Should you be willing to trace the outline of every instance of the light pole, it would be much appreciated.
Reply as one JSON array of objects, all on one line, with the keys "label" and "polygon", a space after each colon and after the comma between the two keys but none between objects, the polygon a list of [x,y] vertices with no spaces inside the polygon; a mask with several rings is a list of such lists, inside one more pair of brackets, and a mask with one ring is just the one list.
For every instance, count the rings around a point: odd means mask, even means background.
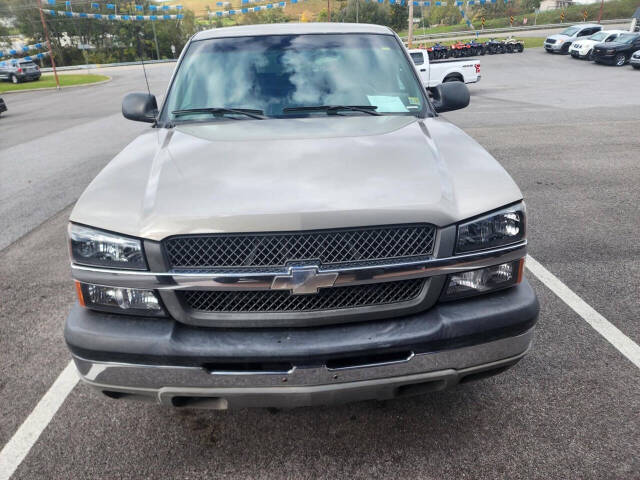
[{"label": "light pole", "polygon": [[601,4],[598,17],[598,25],[599,23],[600,25],[603,12],[604,0],[601,0]]},{"label": "light pole", "polygon": [[409,5],[408,26],[408,47],[412,49],[413,35],[413,0],[409,0]]},{"label": "light pole", "polygon": [[41,0],[38,0],[38,5],[42,24],[48,49],[53,71],[57,87],[57,89],[60,89],[59,79],[57,74],[55,62],[52,50],[47,27],[44,19],[44,15],[42,11],[42,7]]}]

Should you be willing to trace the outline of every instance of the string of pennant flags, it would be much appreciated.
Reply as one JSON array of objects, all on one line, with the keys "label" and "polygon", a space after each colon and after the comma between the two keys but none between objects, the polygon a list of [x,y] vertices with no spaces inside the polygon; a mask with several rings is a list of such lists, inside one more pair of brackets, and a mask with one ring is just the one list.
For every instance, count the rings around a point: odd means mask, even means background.
[{"label": "string of pennant flags", "polygon": [[[50,54],[48,53],[50,52],[42,52],[37,54],[23,57],[19,60],[32,61],[35,59],[42,59]],[[4,67],[14,63],[18,61],[18,59],[9,59],[11,60],[0,61],[0,67]]]},{"label": "string of pennant flags", "polygon": [[[115,13],[97,13],[75,12],[71,10],[71,1],[67,0],[63,2],[67,10],[42,9],[48,15],[72,18],[82,18],[104,20],[139,21],[180,20],[184,18],[184,14],[167,14],[168,10],[183,11],[183,5],[148,5],[147,7],[152,14],[117,14],[117,4],[113,3],[102,4],[91,3],[92,10],[99,10],[103,4],[108,11],[112,11]],[[262,11],[277,8],[285,8],[287,2],[283,1],[251,7],[243,6],[248,4],[257,3],[264,0],[241,0],[242,7],[238,9],[232,9],[208,12],[208,17],[224,17]],[[405,6],[411,1],[414,7],[430,7],[447,6],[449,2],[440,0],[364,0],[366,3],[375,2],[382,4],[398,5]],[[453,0],[449,3],[458,7],[463,18],[469,27],[473,27],[463,8],[465,6],[483,5],[487,4],[507,3],[512,0]],[[215,6],[230,7],[231,1],[217,1]],[[133,6],[137,12],[144,12],[145,6],[137,4]],[[56,5],[58,0],[47,0],[48,5]],[[295,4],[305,0],[289,0],[290,4]]]},{"label": "string of pennant flags", "polygon": [[209,12],[209,17],[218,16],[216,17],[230,16],[252,12],[257,12],[275,8],[286,8],[286,2],[282,1],[275,3],[271,3],[264,5],[252,7],[244,7],[240,9],[233,10],[217,11]]},{"label": "string of pennant flags", "polygon": [[[254,7],[243,7],[239,9],[233,9],[218,11],[211,11],[207,14],[211,17],[216,16],[218,17],[230,16],[252,12],[256,12],[279,7],[284,8],[287,2],[278,2]],[[455,0],[450,4],[460,7],[466,5],[474,5],[478,4],[483,5],[488,3],[493,4],[500,2],[508,3],[511,0]],[[422,7],[443,6],[447,6],[447,1],[435,0],[412,0],[414,6]],[[407,5],[409,0],[364,0],[366,3],[375,2],[382,4],[387,2],[392,5],[399,5],[403,6]],[[218,6],[230,6],[232,2],[224,1],[220,1],[215,3]],[[251,3],[255,3],[262,0],[240,0],[243,5]],[[471,23],[462,9],[460,11],[467,24],[471,26]],[[295,4],[305,0],[289,0],[289,3]]]},{"label": "string of pennant flags", "polygon": [[[148,9],[153,12],[159,12],[157,11],[165,12],[173,10],[182,11],[184,6],[180,5],[148,5]],[[93,2],[95,3],[91,3],[91,8],[95,10],[99,10],[103,4],[107,10],[117,11],[117,4],[113,3],[102,4]],[[67,0],[63,2],[59,2],[60,4],[64,4],[67,9],[71,9],[72,5],[70,0]],[[134,7],[136,11],[144,11],[145,7],[144,5],[139,5],[135,4]],[[47,4],[52,5],[57,5],[57,0],[47,0]]]},{"label": "string of pennant flags", "polygon": [[28,53],[35,50],[41,50],[45,48],[45,45],[42,43],[35,43],[37,44],[24,46],[17,49],[12,49],[5,51],[0,50],[0,58],[11,56],[15,56],[21,54]]},{"label": "string of pennant flags", "polygon": [[72,18],[82,18],[104,20],[131,21],[149,21],[172,20],[180,20],[184,18],[183,14],[146,15],[111,14],[91,13],[78,12],[42,9],[43,12],[53,16],[58,16]]}]

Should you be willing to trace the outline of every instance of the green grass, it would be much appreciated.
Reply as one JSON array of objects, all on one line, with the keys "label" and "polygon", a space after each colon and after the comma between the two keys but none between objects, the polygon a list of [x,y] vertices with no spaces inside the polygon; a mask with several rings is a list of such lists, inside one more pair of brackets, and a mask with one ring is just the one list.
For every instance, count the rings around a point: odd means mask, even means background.
[{"label": "green grass", "polygon": [[[0,93],[15,91],[30,90],[42,88],[49,88],[56,87],[56,83],[53,74],[45,74],[37,81],[32,81],[16,84],[5,81],[0,82]],[[87,74],[59,74],[60,86],[68,86],[89,84],[108,80],[109,77],[103,75]]]}]

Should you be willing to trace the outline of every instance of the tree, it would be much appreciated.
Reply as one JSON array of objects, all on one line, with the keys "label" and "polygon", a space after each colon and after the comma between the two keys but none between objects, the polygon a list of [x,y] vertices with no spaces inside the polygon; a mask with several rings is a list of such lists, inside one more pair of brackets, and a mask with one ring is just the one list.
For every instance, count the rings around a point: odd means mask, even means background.
[{"label": "tree", "polygon": [[[156,58],[153,28],[155,27],[158,46],[161,58],[172,58],[171,44],[179,52],[197,29],[194,13],[188,10],[183,10],[183,20],[159,20],[154,22],[148,21],[101,20],[82,18],[73,18],[45,15],[45,21],[48,28],[56,63],[66,65],[88,62],[102,63],[137,60],[141,54],[145,58]],[[15,24],[19,31],[27,37],[39,42],[45,40],[38,8],[24,8],[23,0],[0,0],[9,3],[9,7],[23,5],[21,9],[15,8]],[[111,0],[77,0],[72,3],[73,12],[100,12],[104,14],[108,12],[105,5]],[[133,7],[120,6],[119,14],[134,13]],[[78,46],[91,46],[91,50],[86,51],[86,57]],[[91,9],[91,3],[96,2],[101,4],[100,10]],[[63,6],[57,6],[54,10],[61,10]]]},{"label": "tree", "polygon": [[396,31],[401,31],[407,29],[408,9],[407,5],[402,6],[397,0],[395,4],[391,5],[390,14],[389,26]]},{"label": "tree", "polygon": [[366,2],[363,0],[348,0],[345,7],[340,10],[336,16],[336,21],[341,22],[356,22],[356,10],[357,12],[357,18],[360,23],[367,23],[385,25],[390,26],[390,9],[388,4],[380,4],[376,2]]}]

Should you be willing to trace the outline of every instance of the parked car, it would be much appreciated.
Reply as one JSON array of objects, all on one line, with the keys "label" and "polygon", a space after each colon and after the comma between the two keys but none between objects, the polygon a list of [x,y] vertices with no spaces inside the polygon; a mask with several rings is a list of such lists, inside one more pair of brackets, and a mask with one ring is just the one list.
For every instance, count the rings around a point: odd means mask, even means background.
[{"label": "parked car", "polygon": [[603,43],[608,43],[616,40],[619,35],[625,33],[629,33],[628,31],[618,30],[611,30],[605,31],[603,30],[583,39],[576,40],[570,45],[569,52],[573,58],[586,59],[593,60],[593,48],[596,44]]},{"label": "parked car", "polygon": [[630,59],[632,54],[640,48],[640,34],[634,33],[626,33],[620,35],[614,42],[597,44],[594,48],[593,60],[598,63],[603,63],[618,66],[624,66]]},{"label": "parked car", "polygon": [[544,44],[545,50],[549,53],[558,53],[567,54],[572,43],[578,39],[585,37],[588,37],[602,30],[602,26],[597,24],[582,24],[578,25],[570,26],[558,34],[551,35],[546,39]]},{"label": "parked car", "polygon": [[21,59],[12,59],[0,63],[0,80],[8,80],[15,84],[25,81],[35,80],[39,80],[41,76],[40,67],[31,60]]},{"label": "parked car", "polygon": [[630,62],[631,66],[635,69],[640,69],[640,50],[637,50],[631,57]]},{"label": "parked car", "polygon": [[70,254],[78,301],[66,320],[65,338],[83,381],[112,398],[146,399],[167,405],[221,409],[246,406],[286,407],[413,395],[496,374],[518,362],[529,350],[539,308],[534,291],[522,275],[527,246],[524,198],[512,178],[484,148],[438,113],[465,107],[470,102],[468,88],[460,82],[443,83],[434,89],[432,103],[400,38],[385,26],[359,24],[285,23],[221,28],[196,33],[185,46],[160,110],[149,93],[132,93],[123,98],[123,116],[154,125],[120,152],[95,178],[76,203],[69,221]]},{"label": "parked car", "polygon": [[411,59],[417,68],[424,87],[434,87],[442,83],[456,81],[467,83],[475,83],[481,80],[481,67],[480,60],[467,58],[461,59],[452,59],[436,61],[431,61],[425,51],[420,49],[413,49],[409,51]]},{"label": "parked car", "polygon": [[7,111],[7,109],[6,104],[2,98],[0,98],[0,114]]}]

